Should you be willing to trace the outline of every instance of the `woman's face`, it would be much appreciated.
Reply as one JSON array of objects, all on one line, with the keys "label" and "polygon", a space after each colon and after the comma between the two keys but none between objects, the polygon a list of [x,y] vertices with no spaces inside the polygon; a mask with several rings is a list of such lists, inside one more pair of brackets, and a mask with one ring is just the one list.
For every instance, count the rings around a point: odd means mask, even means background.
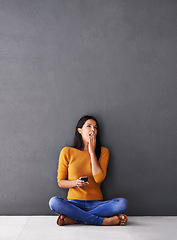
[{"label": "woman's face", "polygon": [[84,124],[82,127],[83,128],[78,128],[78,131],[81,135],[84,142],[87,143],[89,142],[89,134],[95,134],[96,137],[97,133],[97,126],[96,122],[92,119],[88,119]]}]

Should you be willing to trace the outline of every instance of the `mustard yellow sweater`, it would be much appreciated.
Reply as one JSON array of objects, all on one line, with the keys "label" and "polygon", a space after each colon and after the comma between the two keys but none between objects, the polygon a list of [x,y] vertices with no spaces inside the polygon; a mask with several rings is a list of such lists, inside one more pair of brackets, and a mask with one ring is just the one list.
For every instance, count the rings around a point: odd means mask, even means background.
[{"label": "mustard yellow sweater", "polygon": [[88,176],[88,180],[89,184],[83,187],[79,188],[77,187],[69,188],[67,199],[88,200],[103,200],[103,196],[100,187],[101,182],[105,179],[106,175],[109,158],[109,150],[105,147],[101,147],[101,154],[99,159],[99,163],[102,170],[95,175],[92,174],[91,164],[91,160],[90,156],[89,151],[85,150],[83,151],[76,149],[72,147],[65,147],[61,150],[59,158],[58,168],[57,183],[61,180],[66,180],[68,177],[68,180],[75,180],[82,176]]}]

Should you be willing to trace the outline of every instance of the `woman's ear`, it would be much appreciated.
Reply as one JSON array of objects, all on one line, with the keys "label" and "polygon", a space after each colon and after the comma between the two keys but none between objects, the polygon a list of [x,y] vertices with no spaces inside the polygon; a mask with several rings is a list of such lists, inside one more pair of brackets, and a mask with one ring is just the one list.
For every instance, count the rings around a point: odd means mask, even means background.
[{"label": "woman's ear", "polygon": [[81,128],[78,128],[78,131],[81,135]]}]

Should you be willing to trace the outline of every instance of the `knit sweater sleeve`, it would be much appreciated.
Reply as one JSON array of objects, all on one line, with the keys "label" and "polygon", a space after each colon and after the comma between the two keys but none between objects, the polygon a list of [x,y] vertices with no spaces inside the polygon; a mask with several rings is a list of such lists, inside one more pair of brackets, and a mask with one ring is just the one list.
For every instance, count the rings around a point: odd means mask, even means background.
[{"label": "knit sweater sleeve", "polygon": [[99,162],[101,169],[96,175],[93,175],[93,177],[96,183],[100,183],[104,181],[102,180],[104,180],[106,176],[108,163],[109,159],[109,150],[107,148],[103,147],[101,153],[99,160]]},{"label": "knit sweater sleeve", "polygon": [[59,183],[60,180],[65,180],[67,177],[68,172],[69,156],[68,151],[68,147],[64,147],[61,151],[60,153],[58,166],[57,177],[57,182]]}]

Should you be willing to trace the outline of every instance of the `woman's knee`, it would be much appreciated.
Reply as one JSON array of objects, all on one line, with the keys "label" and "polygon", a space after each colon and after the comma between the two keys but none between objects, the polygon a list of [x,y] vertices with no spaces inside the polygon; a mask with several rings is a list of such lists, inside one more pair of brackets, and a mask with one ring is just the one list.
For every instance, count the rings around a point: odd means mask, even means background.
[{"label": "woman's knee", "polygon": [[55,196],[53,197],[49,200],[49,206],[52,211],[54,208],[55,205],[56,207],[56,203],[57,204],[63,199],[57,196]]},{"label": "woman's knee", "polygon": [[123,198],[119,198],[120,201],[122,206],[123,210],[126,211],[128,207],[128,203],[127,199]]},{"label": "woman's knee", "polygon": [[120,205],[121,203],[121,207],[122,211],[126,211],[128,207],[128,203],[127,199],[123,198],[116,198],[115,200],[119,202]]}]

